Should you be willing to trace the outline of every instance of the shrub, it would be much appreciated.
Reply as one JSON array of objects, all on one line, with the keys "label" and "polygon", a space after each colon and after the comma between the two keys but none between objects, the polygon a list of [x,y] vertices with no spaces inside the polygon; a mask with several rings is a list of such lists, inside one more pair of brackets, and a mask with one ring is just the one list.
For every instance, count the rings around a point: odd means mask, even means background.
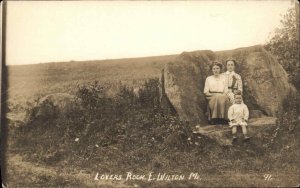
[{"label": "shrub", "polygon": [[141,90],[139,90],[139,103],[145,108],[159,109],[159,104],[160,103],[159,98],[160,93],[159,92],[159,79],[150,79],[148,80],[147,80]]}]

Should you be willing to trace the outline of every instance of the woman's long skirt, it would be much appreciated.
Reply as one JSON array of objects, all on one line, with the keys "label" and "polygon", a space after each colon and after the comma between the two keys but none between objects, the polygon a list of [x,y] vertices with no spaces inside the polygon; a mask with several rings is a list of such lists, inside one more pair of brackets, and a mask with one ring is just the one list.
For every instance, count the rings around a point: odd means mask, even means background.
[{"label": "woman's long skirt", "polygon": [[209,120],[217,118],[228,120],[228,110],[231,104],[230,103],[228,96],[224,94],[215,94],[209,99],[208,104],[208,118]]}]

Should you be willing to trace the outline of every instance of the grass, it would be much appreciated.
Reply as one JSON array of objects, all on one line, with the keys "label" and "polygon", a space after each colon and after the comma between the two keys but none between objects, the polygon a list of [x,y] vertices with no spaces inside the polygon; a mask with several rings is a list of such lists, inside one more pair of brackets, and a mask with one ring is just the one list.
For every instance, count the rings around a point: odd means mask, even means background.
[{"label": "grass", "polygon": [[[269,136],[267,143],[260,145],[253,142],[240,144],[234,147],[221,147],[213,141],[203,136],[193,135],[191,126],[186,122],[180,121],[176,114],[169,113],[160,108],[158,100],[158,79],[148,79],[143,84],[138,96],[134,94],[132,88],[125,85],[118,86],[118,91],[113,95],[109,94],[110,88],[100,82],[93,82],[89,84],[80,84],[73,92],[81,101],[83,108],[74,109],[72,113],[54,117],[50,119],[46,118],[34,118],[34,113],[30,122],[10,129],[9,144],[8,152],[13,155],[17,154],[22,156],[24,160],[34,164],[38,164],[46,168],[60,169],[62,167],[78,172],[83,171],[89,176],[94,176],[97,172],[101,174],[125,174],[129,171],[133,173],[144,174],[154,173],[181,174],[187,176],[192,172],[200,173],[201,181],[133,181],[125,182],[124,185],[146,187],[183,187],[215,186],[246,187],[295,186],[299,181],[299,139],[300,127],[296,124],[299,112],[299,96],[292,96],[283,104],[286,111],[281,117],[277,127]],[[33,180],[25,180],[36,185],[54,186],[59,184],[66,185],[74,185],[68,176],[64,175],[60,177],[51,176],[43,179],[40,174],[32,173]],[[268,181],[264,179],[266,174],[272,175],[272,180]],[[8,181],[15,186],[14,181],[19,182],[13,178]],[[12,169],[11,173],[18,173],[18,170]],[[30,112],[34,112],[33,107],[28,107]],[[21,173],[16,175],[22,177]]]},{"label": "grass", "polygon": [[[299,96],[291,96],[284,104],[285,113],[281,115],[276,129],[269,133],[265,143],[261,144],[255,140],[247,144],[241,143],[234,147],[222,147],[206,137],[192,134],[192,127],[186,122],[181,122],[175,114],[160,108],[158,101],[158,78],[163,65],[177,56],[157,57],[98,61],[54,63],[36,65],[14,66],[8,66],[8,85],[9,129],[7,154],[10,160],[8,168],[8,182],[9,187],[24,186],[61,186],[82,187],[86,186],[113,187],[117,186],[164,187],[218,187],[222,186],[237,187],[254,187],[295,186],[299,181],[299,129],[298,120],[300,105]],[[34,104],[40,97],[57,92],[66,92],[77,96],[82,99],[83,109],[76,109],[71,113],[50,118],[34,118]],[[93,178],[97,172],[101,174],[120,174],[125,175],[128,171],[139,174],[160,173],[189,175],[192,171],[200,174],[201,180],[187,181],[131,181],[127,182],[101,181],[95,182]],[[22,124],[26,112],[33,115],[31,121]],[[138,96],[132,91],[135,87],[142,88]],[[270,181],[265,180],[265,174],[269,174],[273,177]]]}]

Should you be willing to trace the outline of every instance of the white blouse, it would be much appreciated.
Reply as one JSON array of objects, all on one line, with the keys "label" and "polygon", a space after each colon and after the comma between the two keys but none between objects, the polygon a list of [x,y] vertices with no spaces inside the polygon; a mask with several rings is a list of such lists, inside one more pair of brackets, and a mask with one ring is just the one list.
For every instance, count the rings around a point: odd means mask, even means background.
[{"label": "white blouse", "polygon": [[227,93],[228,91],[228,82],[227,77],[223,75],[219,75],[218,79],[217,77],[216,79],[214,75],[207,77],[205,83],[204,90],[204,94],[222,93]]}]

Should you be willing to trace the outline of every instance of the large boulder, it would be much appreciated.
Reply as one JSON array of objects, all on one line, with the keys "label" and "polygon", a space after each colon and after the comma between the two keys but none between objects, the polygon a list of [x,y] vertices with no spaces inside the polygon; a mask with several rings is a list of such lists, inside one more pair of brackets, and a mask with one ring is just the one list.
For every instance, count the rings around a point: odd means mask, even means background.
[{"label": "large boulder", "polygon": [[193,124],[198,124],[203,125],[207,124],[207,117],[205,114],[207,110],[207,102],[203,93],[204,84],[207,76],[212,75],[209,66],[212,61],[218,61],[224,64],[226,59],[235,59],[237,63],[236,68],[236,72],[240,74],[243,80],[244,96],[244,102],[252,112],[260,111],[263,116],[276,116],[282,112],[282,103],[287,97],[289,93],[296,92],[295,88],[288,83],[287,73],[272,55],[261,46],[256,46],[248,47],[225,51],[219,51],[215,52],[206,50],[204,51],[184,52],[178,56],[176,60],[168,63],[162,71],[161,79],[161,97],[162,101],[169,101],[169,107],[174,108],[182,120],[191,122]]}]

